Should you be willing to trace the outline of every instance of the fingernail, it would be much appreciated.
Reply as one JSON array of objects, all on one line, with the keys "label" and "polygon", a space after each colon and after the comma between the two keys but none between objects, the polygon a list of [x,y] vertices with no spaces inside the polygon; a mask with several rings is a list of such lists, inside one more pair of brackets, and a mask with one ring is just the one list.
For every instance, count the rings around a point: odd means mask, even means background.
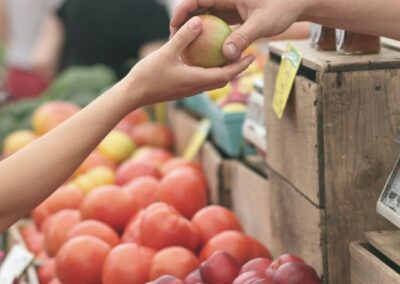
[{"label": "fingernail", "polygon": [[233,58],[236,57],[238,50],[238,49],[234,43],[228,43],[227,46],[228,55]]},{"label": "fingernail", "polygon": [[199,30],[201,27],[201,21],[200,17],[196,17],[198,16],[194,17],[190,19],[188,24],[191,29],[197,31],[195,30]]}]

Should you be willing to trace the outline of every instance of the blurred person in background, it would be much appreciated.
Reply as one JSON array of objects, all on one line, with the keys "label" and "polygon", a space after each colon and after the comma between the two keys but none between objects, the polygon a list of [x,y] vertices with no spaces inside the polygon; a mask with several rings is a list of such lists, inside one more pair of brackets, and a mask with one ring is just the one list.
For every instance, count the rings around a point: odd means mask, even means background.
[{"label": "blurred person in background", "polygon": [[60,0],[37,0],[33,1],[21,0],[0,0],[0,41],[5,45],[7,72],[6,70],[5,87],[6,91],[11,95],[12,99],[19,99],[38,96],[46,89],[49,83],[49,78],[37,71],[32,61],[32,54],[44,20],[48,12],[56,7]]},{"label": "blurred person in background", "polygon": [[166,7],[155,0],[65,0],[58,10],[47,17],[37,46],[34,55],[35,66],[40,66],[40,70],[51,77],[59,70],[69,66],[103,64],[111,67],[120,79],[132,68],[132,59],[136,60],[142,58],[160,47],[169,39],[169,17]]}]

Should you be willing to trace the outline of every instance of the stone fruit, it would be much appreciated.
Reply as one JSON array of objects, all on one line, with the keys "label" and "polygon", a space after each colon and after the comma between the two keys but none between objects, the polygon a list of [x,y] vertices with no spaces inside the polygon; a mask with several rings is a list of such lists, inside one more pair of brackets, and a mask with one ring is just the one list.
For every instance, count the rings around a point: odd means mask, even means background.
[{"label": "stone fruit", "polygon": [[155,202],[157,197],[158,183],[159,183],[157,179],[153,177],[149,176],[142,176],[144,177],[139,177],[133,180],[124,186],[124,190],[125,190],[131,194],[135,202],[135,206],[137,210],[143,209]]},{"label": "stone fruit", "polygon": [[24,226],[21,230],[21,235],[26,245],[30,252],[34,253],[35,256],[37,256],[44,252],[44,234],[39,231],[35,224],[31,223]]},{"label": "stone fruit", "polygon": [[29,130],[20,130],[13,132],[6,137],[3,143],[3,152],[5,156],[8,156],[20,150],[32,142],[37,138],[36,134]]},{"label": "stone fruit", "polygon": [[50,259],[46,259],[43,263],[38,269],[38,276],[40,284],[46,284],[50,283],[51,280],[55,278],[55,259],[53,258],[48,258]]},{"label": "stone fruit", "polygon": [[131,155],[135,148],[135,144],[129,136],[123,132],[118,130],[113,130],[108,134],[98,146],[97,150],[103,155],[109,158],[118,164],[127,159]]},{"label": "stone fruit", "polygon": [[150,280],[156,279],[164,275],[171,275],[176,277],[180,279],[183,279],[198,267],[200,263],[195,254],[187,249],[180,247],[176,246],[172,247],[166,248],[158,252],[153,258],[150,270]]},{"label": "stone fruit", "polygon": [[103,284],[143,284],[149,280],[149,273],[152,260],[156,252],[149,248],[129,243],[131,244],[121,244],[112,249],[105,259],[102,276]]},{"label": "stone fruit", "polygon": [[79,211],[70,209],[66,209],[58,212],[51,216],[48,224],[45,228],[44,233],[44,242],[46,251],[49,256],[55,256],[61,247],[65,242],[71,229],[81,221],[81,217]]},{"label": "stone fruit", "polygon": [[240,274],[250,271],[256,271],[264,274],[265,272],[272,262],[272,260],[267,258],[257,258],[252,260],[251,260],[242,266],[241,271],[240,269]]},{"label": "stone fruit", "polygon": [[242,228],[240,222],[234,213],[230,210],[221,206],[215,205],[211,205],[203,208],[194,215],[192,219],[192,223],[198,228],[200,236],[200,245],[202,246],[208,242],[211,238],[224,231],[231,230],[242,231]]},{"label": "stone fruit", "polygon": [[203,171],[201,166],[198,162],[192,161],[188,161],[180,157],[176,157],[167,161],[161,166],[160,171],[162,175],[163,176],[164,176],[173,171],[179,168],[186,166],[190,167],[201,175],[203,174]]},{"label": "stone fruit", "polygon": [[95,220],[87,220],[78,224],[71,229],[68,235],[68,240],[80,236],[91,236],[96,237],[102,240],[107,243],[112,247],[117,246],[120,242],[119,237],[115,230],[108,225],[102,222]]},{"label": "stone fruit", "polygon": [[141,244],[158,250],[172,246],[181,246],[193,251],[197,248],[199,238],[197,229],[175,209],[171,206],[164,203],[159,202],[153,204],[146,208],[140,222],[140,240]]},{"label": "stone fruit", "polygon": [[93,219],[101,221],[111,226],[118,232],[122,231],[130,219],[136,212],[135,203],[132,196],[127,192],[116,186],[110,186],[112,185],[98,188],[90,192],[86,197],[82,204],[81,209],[82,218],[85,220],[89,219]]},{"label": "stone fruit", "polygon": [[225,40],[230,34],[232,31],[230,27],[220,18],[210,15],[200,15],[202,22],[202,29],[200,35],[183,51],[182,56],[183,61],[188,65],[197,66],[208,68],[221,66],[228,62],[223,53],[222,48]]},{"label": "stone fruit", "polygon": [[49,102],[42,105],[33,113],[32,118],[32,123],[33,129],[35,133],[41,135],[46,133],[60,124],[72,116],[80,110],[78,106],[74,104],[69,102],[59,101],[52,101],[54,102]]},{"label": "stone fruit", "polygon": [[104,261],[111,248],[107,243],[97,238],[89,236],[79,236],[66,242],[60,250],[56,257],[56,274],[58,279],[64,284],[97,284],[101,283],[101,278]]},{"label": "stone fruit", "polygon": [[185,283],[181,280],[173,276],[167,275],[166,275],[159,278],[152,282],[150,283],[153,284],[183,284]]},{"label": "stone fruit", "polygon": [[153,123],[144,123],[146,124],[141,124],[133,128],[131,132],[131,136],[133,140],[137,146],[149,146],[158,147],[166,149],[172,149],[173,145],[173,135],[169,127],[161,124]]},{"label": "stone fruit", "polygon": [[114,171],[116,170],[117,166],[115,162],[109,158],[100,154],[98,151],[95,151],[91,153],[81,165],[75,173],[74,176],[77,176],[85,173],[92,169],[96,168],[101,166],[106,167]]},{"label": "stone fruit", "polygon": [[243,273],[242,273],[237,277],[236,277],[232,283],[233,284],[241,284],[254,283],[251,281],[257,281],[260,279],[265,279],[265,274],[257,271],[248,271]]},{"label": "stone fruit", "polygon": [[101,186],[115,184],[116,176],[114,171],[107,167],[99,166],[100,167],[93,168],[84,174],[76,177],[71,184],[79,188],[85,195],[94,189]]},{"label": "stone fruit", "polygon": [[201,264],[200,269],[200,273],[205,282],[209,284],[231,284],[237,276],[239,272],[239,266],[236,260],[230,255],[222,251],[216,251],[205,261]]},{"label": "stone fruit", "polygon": [[220,233],[209,240],[203,248],[200,254],[200,260],[205,260],[209,258],[213,253],[220,250],[225,252],[229,254],[235,258],[240,265],[244,264],[250,260],[258,257],[271,258],[270,254],[266,248],[261,249],[262,245],[258,243],[257,247],[255,247],[254,239],[248,236],[242,232],[236,231],[225,231]]},{"label": "stone fruit", "polygon": [[298,262],[290,262],[288,263],[282,264],[274,274],[273,279],[273,284],[320,284],[321,282],[314,269],[306,264]]},{"label": "stone fruit", "polygon": [[116,175],[116,185],[124,185],[136,178],[144,176],[149,176],[153,177],[157,179],[161,178],[161,175],[157,167],[147,162],[140,162],[132,160],[128,160],[123,163],[120,166],[117,170]]},{"label": "stone fruit", "polygon": [[192,272],[184,279],[184,283],[187,284],[192,284],[203,283],[203,280],[200,271],[200,269],[196,269],[196,270]]},{"label": "stone fruit", "polygon": [[175,208],[184,216],[190,219],[197,211],[206,206],[207,202],[207,189],[204,182],[192,169],[184,168],[180,168],[163,177],[159,184],[158,193],[158,200],[167,203]]},{"label": "stone fruit", "polygon": [[280,266],[286,263],[293,262],[297,262],[304,263],[304,260],[297,256],[293,254],[286,254],[282,255],[278,258],[272,262],[266,271],[266,274],[267,278],[272,278],[277,269],[279,269]]},{"label": "stone fruit", "polygon": [[142,219],[143,215],[144,217],[145,210],[142,209],[129,221],[127,226],[126,226],[122,236],[121,238],[122,242],[129,242],[139,244],[141,244],[141,234],[140,227]]}]

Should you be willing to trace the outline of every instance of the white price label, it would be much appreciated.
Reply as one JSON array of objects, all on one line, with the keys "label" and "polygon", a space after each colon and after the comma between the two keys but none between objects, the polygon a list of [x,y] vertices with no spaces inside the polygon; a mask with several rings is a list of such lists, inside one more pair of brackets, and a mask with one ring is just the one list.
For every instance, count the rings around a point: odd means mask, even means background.
[{"label": "white price label", "polygon": [[14,280],[20,277],[22,274],[34,259],[34,255],[21,245],[15,245],[8,254],[2,265],[0,269],[0,284],[13,284]]}]

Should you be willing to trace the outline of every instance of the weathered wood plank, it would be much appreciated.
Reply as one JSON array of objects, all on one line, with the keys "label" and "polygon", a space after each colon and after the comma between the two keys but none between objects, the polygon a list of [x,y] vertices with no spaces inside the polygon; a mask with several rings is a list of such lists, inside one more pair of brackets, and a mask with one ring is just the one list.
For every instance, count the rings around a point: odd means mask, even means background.
[{"label": "weathered wood plank", "polygon": [[[367,249],[368,245],[357,242],[353,242],[350,246],[351,280],[351,284],[389,284],[400,283],[400,276],[397,272],[387,265],[369,250]],[[344,281],[343,281],[340,283],[349,283]]]},{"label": "weathered wood plank", "polygon": [[[380,53],[376,54],[359,56],[340,56],[335,52],[322,52],[312,48],[308,40],[304,40],[302,41],[291,41],[294,45],[300,49],[303,55],[303,66],[322,72],[335,72],[344,71],[361,70],[384,69],[400,68],[400,53],[390,49],[383,47]],[[270,44],[270,49],[273,54],[282,55],[288,42],[286,41],[278,41]]]},{"label": "weathered wood plank", "polygon": [[272,106],[275,81],[279,66],[273,62],[269,62],[266,68],[265,77],[265,112],[267,132],[267,142],[268,148],[267,161],[270,166],[282,175],[317,206],[323,206],[323,197],[320,191],[319,176],[320,174],[318,162],[318,131],[317,126],[320,90],[318,85],[303,77],[298,76],[296,80],[295,85],[288,102],[282,119],[278,118],[273,110]]},{"label": "weathered wood plank", "polygon": [[397,231],[378,231],[368,232],[365,234],[368,242],[370,244],[378,250],[384,255],[399,266],[400,266],[400,231],[396,230]]},{"label": "weathered wood plank", "polygon": [[394,227],[377,213],[375,209],[379,195],[394,165],[400,145],[395,143],[395,136],[397,127],[400,123],[400,70],[373,70],[338,73],[325,73],[320,76],[322,91],[324,146],[325,205],[327,229],[329,284],[348,283],[349,267],[348,246],[351,241],[361,239],[366,231],[389,229]]}]

